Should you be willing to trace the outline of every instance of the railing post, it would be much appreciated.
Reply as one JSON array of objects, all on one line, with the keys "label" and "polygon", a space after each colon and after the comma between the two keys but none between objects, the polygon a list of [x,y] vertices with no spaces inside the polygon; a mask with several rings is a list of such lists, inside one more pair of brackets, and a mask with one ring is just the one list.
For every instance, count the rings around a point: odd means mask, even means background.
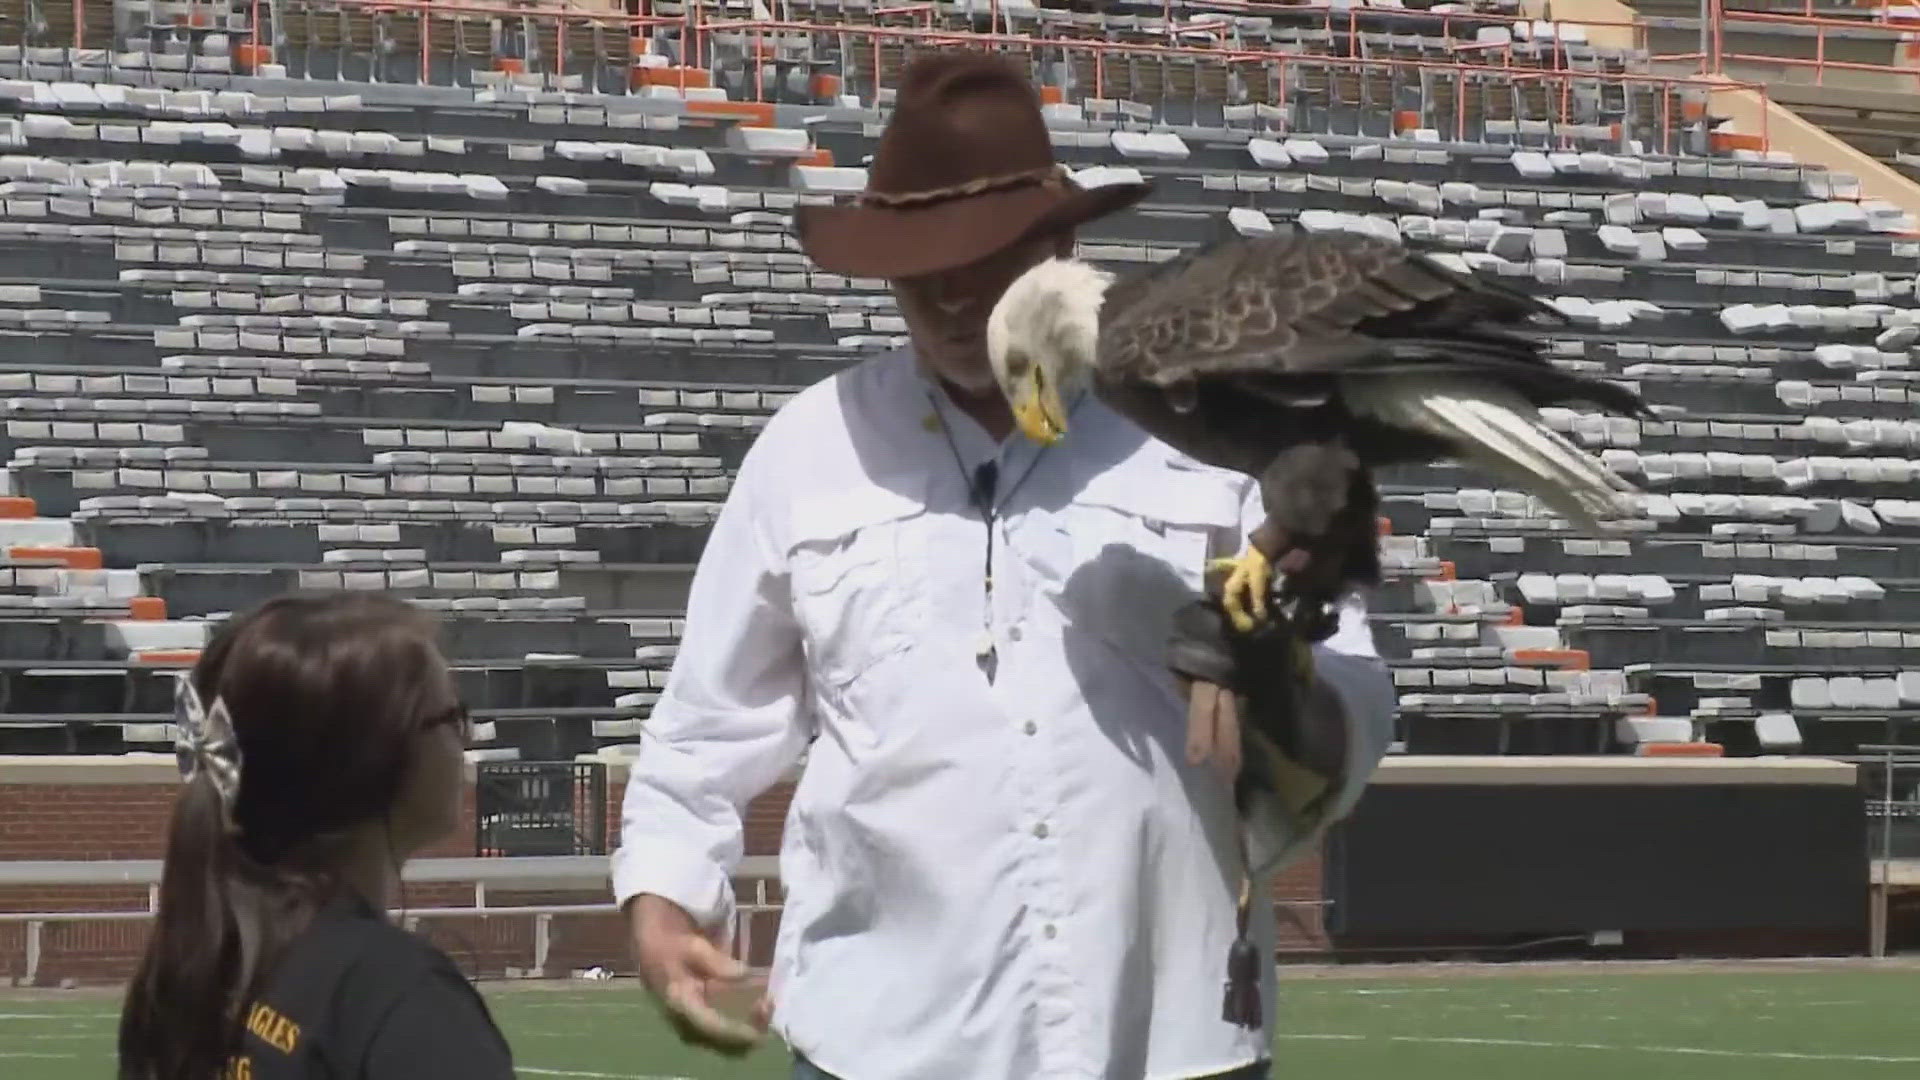
[{"label": "railing post", "polygon": [[27,922],[25,947],[26,951],[24,972],[25,984],[30,987],[37,984],[37,975],[41,960],[44,923],[41,919]]},{"label": "railing post", "polygon": [[1699,50],[1701,58],[1699,68],[1704,73],[1713,73],[1709,67],[1714,13],[1711,0],[1700,0],[1699,13]]},{"label": "railing post", "polygon": [[[1672,132],[1672,101],[1675,87],[1670,83],[1662,83],[1658,88],[1661,95],[1661,151],[1663,155],[1669,154],[1671,150]],[[1711,101],[1711,92],[1708,97]]]},{"label": "railing post", "polygon": [[753,916],[764,904],[764,879],[758,879],[755,884],[755,903],[752,909],[738,913],[738,958],[743,965],[751,966],[753,953],[752,946]]},{"label": "railing post", "polygon": [[1885,957],[1889,914],[1892,852],[1891,831],[1893,820],[1894,771],[1895,749],[1890,746],[1886,752],[1885,778],[1883,787],[1882,841],[1877,932],[1872,945],[1872,954],[1876,959]]},{"label": "railing post", "polygon": [[1724,39],[1724,0],[1707,0],[1710,6],[1710,17],[1712,33],[1711,60],[1711,73],[1717,76],[1724,74],[1723,61]]},{"label": "railing post", "polygon": [[1572,144],[1571,136],[1566,132],[1571,123],[1571,77],[1561,77],[1560,82],[1560,142],[1561,148],[1565,149]]},{"label": "railing post", "polygon": [[1279,121],[1283,130],[1288,127],[1288,97],[1289,81],[1288,65],[1291,59],[1283,56],[1278,62],[1275,77],[1278,88],[1276,106],[1280,112]]},{"label": "railing post", "polygon": [[685,65],[699,62],[704,45],[705,33],[703,10],[699,5],[689,5],[686,9],[683,18],[685,25],[682,41],[680,64]]},{"label": "railing post", "polygon": [[1456,66],[1454,73],[1456,79],[1455,104],[1456,119],[1455,142],[1465,142],[1465,88],[1469,77],[1465,64]]}]

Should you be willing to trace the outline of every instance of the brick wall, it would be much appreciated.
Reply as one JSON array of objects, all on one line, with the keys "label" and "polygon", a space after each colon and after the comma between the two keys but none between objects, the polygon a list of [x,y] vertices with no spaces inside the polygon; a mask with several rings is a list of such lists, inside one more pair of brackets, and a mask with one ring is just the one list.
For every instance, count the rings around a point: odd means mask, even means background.
[{"label": "brick wall", "polygon": [[[0,860],[161,859],[178,778],[170,758],[143,763],[118,759],[0,760]],[[40,983],[117,981],[126,977],[144,946],[148,924],[143,921],[48,924],[41,940]],[[472,975],[503,975],[507,969],[533,966],[535,925],[530,917],[426,917],[419,927]],[[624,972],[632,969],[622,922],[613,914],[556,915],[551,922],[548,970],[557,974],[597,965]],[[0,911],[145,910],[149,891],[143,886],[0,886]],[[1281,948],[1318,950],[1326,945],[1314,903],[1321,893],[1318,859],[1293,867],[1276,882],[1274,897],[1281,903]],[[793,785],[782,782],[751,804],[746,815],[746,854],[776,856]],[[416,883],[406,887],[405,907],[412,912],[472,904],[473,890],[469,884]],[[488,889],[488,906],[607,903],[604,891],[512,891]],[[0,923],[0,985],[22,976],[26,932],[22,924]],[[473,795],[469,787],[460,829],[422,854],[429,857],[469,857],[474,854]],[[778,923],[777,913],[757,916],[746,933],[752,962],[769,963]],[[607,808],[609,838],[617,837],[624,771],[610,770]],[[736,883],[743,899],[750,883]]]},{"label": "brick wall", "polygon": [[[178,780],[170,759],[146,761],[49,759],[26,762],[14,758],[0,767],[0,861],[162,859]],[[146,921],[46,924],[37,979],[45,985],[68,979],[110,981],[126,977],[144,945],[148,929]],[[522,917],[427,917],[419,925],[471,973],[493,975],[533,965],[533,920]],[[590,914],[553,918],[548,969],[561,972],[596,965],[630,970],[624,930],[616,915]],[[0,886],[0,912],[143,910],[150,904],[145,886]],[[750,855],[776,855],[792,784],[782,782],[753,804],[747,813],[746,846]],[[472,904],[473,890],[468,884],[416,883],[406,888],[405,905],[411,911]],[[604,890],[515,892],[490,889],[489,906],[607,902]],[[24,924],[0,923],[0,984],[23,975],[26,933]],[[474,801],[469,787],[459,829],[421,854],[425,857],[474,856]],[[749,934],[755,961],[768,962],[778,917],[760,916]],[[608,837],[617,837],[624,773],[608,779]]]},{"label": "brick wall", "polygon": [[174,793],[173,785],[149,783],[112,784],[0,783],[0,861],[31,859],[131,859],[160,857]]},{"label": "brick wall", "polygon": [[1280,952],[1324,953],[1332,946],[1323,921],[1323,858],[1318,852],[1287,866],[1275,879],[1270,895],[1275,904],[1277,931],[1276,945]]}]

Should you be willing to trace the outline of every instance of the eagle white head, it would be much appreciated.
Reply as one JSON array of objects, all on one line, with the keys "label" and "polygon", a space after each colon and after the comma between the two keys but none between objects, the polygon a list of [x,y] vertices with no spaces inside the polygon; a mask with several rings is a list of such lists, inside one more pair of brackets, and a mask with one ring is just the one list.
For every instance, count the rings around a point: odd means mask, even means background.
[{"label": "eagle white head", "polygon": [[1097,356],[1101,307],[1114,275],[1073,259],[1050,258],[1027,271],[1010,285],[989,315],[986,330],[987,351],[993,374],[1022,433],[1044,446],[1059,440],[1066,432],[1065,402],[1090,382]]}]

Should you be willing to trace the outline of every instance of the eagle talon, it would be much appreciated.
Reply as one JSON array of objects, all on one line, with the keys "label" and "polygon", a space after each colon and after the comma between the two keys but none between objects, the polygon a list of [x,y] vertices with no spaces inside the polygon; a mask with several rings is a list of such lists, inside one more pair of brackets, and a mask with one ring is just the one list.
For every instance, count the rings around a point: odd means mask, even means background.
[{"label": "eagle talon", "polygon": [[1242,634],[1250,634],[1266,621],[1268,597],[1272,579],[1272,566],[1266,556],[1256,548],[1249,546],[1239,557],[1213,560],[1209,565],[1209,569],[1224,570],[1229,574],[1221,589],[1221,604],[1235,630]]}]

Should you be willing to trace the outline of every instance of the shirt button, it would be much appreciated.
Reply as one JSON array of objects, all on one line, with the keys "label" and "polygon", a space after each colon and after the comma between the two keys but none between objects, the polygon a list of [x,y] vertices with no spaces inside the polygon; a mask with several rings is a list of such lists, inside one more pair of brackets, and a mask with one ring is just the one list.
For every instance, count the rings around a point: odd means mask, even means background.
[{"label": "shirt button", "polygon": [[1033,720],[1028,720],[1023,725],[1022,729],[1025,734],[1031,736],[1037,734],[1037,725]]},{"label": "shirt button", "polygon": [[1035,825],[1033,833],[1037,838],[1044,839],[1048,837],[1049,833],[1049,828],[1044,821]]},{"label": "shirt button", "polygon": [[1009,627],[1008,634],[1010,640],[1017,642],[1021,640],[1022,636],[1022,631],[1019,624],[1015,624]]},{"label": "shirt button", "polygon": [[1051,923],[1044,925],[1043,931],[1044,937],[1050,940],[1055,938],[1057,934],[1056,926]]}]

